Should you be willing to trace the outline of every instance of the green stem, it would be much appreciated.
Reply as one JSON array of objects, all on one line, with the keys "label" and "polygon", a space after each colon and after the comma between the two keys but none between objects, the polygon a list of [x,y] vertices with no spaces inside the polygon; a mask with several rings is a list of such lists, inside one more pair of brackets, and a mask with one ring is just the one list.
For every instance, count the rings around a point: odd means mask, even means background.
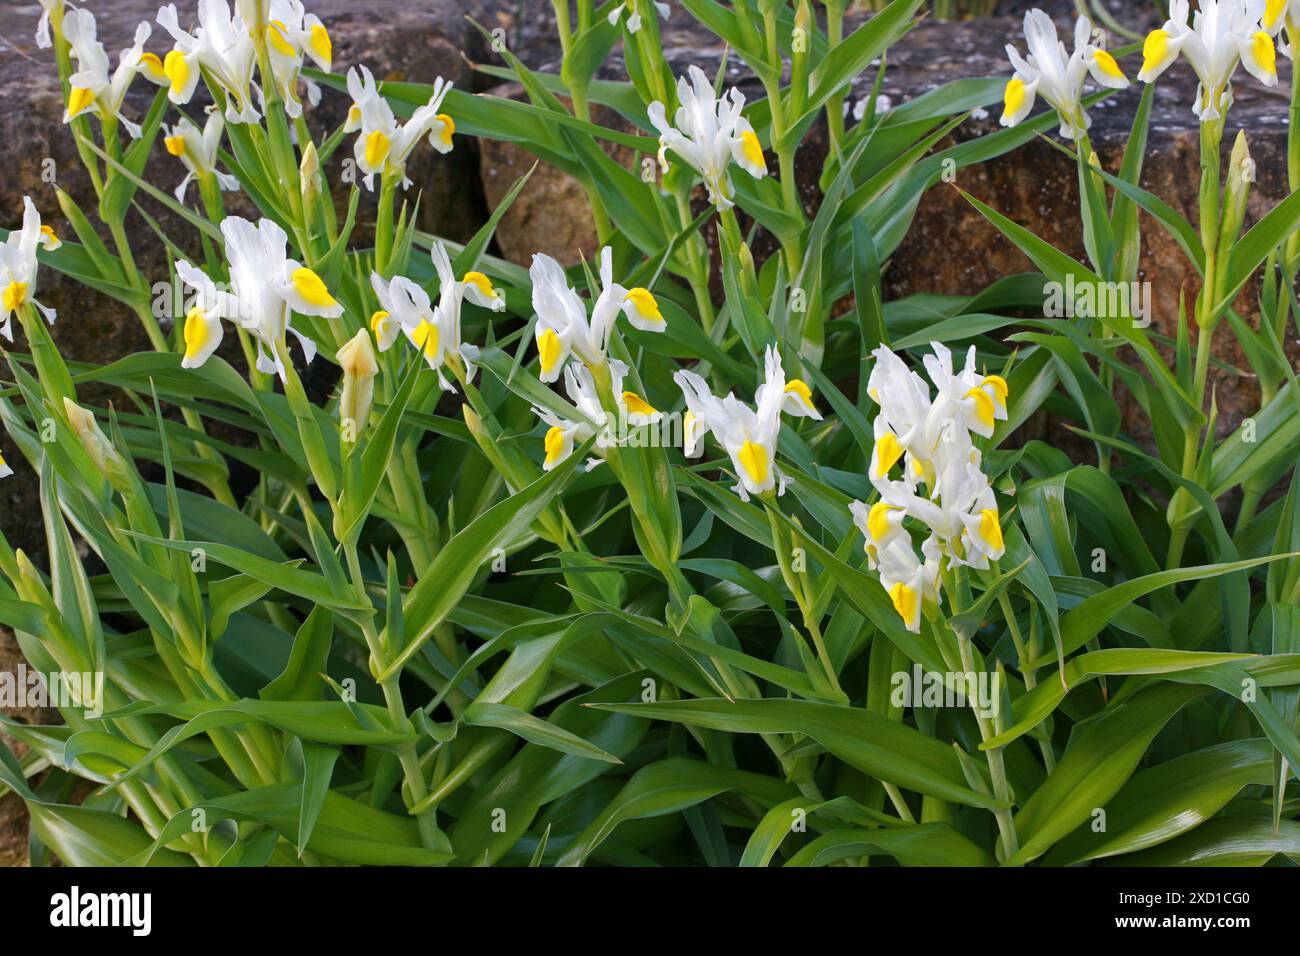
[{"label": "green stem", "polygon": [[[831,156],[839,156],[842,152],[842,143],[845,135],[844,106],[845,99],[843,93],[836,93],[827,100],[826,110],[831,151]],[[845,5],[841,0],[828,0],[825,4],[826,12],[826,26],[829,50],[834,50],[843,40],[843,20]]]},{"label": "green stem", "polygon": [[[403,772],[411,808],[419,805],[429,794],[415,742],[408,742],[398,748],[397,753]],[[400,672],[379,681],[393,730],[398,733],[409,731],[411,726],[401,693]],[[360,623],[364,639],[370,654],[372,671],[378,673],[386,671],[390,653],[383,645],[373,623],[373,617],[368,615]],[[354,542],[349,541],[342,544],[354,590],[364,600],[367,596],[365,581]],[[427,847],[431,846],[437,829],[433,814],[427,811],[417,815],[422,843]]]},{"label": "green stem", "polygon": [[393,243],[394,199],[395,186],[400,176],[396,177],[383,173],[381,177],[380,192],[375,231],[375,270],[386,277]]},{"label": "green stem", "polygon": [[[691,285],[705,334],[711,333],[716,318],[709,290],[710,267],[707,245],[697,233],[686,241],[685,250],[689,269],[691,273]],[[691,214],[688,196],[679,194],[676,198],[679,222],[683,229],[689,228],[693,220]]]}]

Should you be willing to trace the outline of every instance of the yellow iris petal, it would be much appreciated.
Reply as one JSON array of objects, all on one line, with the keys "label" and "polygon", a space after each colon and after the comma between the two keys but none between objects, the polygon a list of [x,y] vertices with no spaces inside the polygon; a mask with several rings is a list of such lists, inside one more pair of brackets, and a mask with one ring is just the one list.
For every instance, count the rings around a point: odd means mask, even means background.
[{"label": "yellow iris petal", "polygon": [[164,61],[164,73],[173,91],[181,90],[186,86],[190,75],[190,65],[186,61],[183,54],[179,50],[173,49],[167,55]]},{"label": "yellow iris petal", "polygon": [[996,375],[989,375],[984,377],[981,383],[981,387],[987,386],[994,391],[997,401],[1005,406],[1009,393],[1009,385],[1003,377]]},{"label": "yellow iris petal", "polygon": [[552,426],[547,432],[544,440],[545,456],[545,461],[548,466],[552,466],[557,463],[563,452],[564,444],[564,437],[563,430],[558,426]]},{"label": "yellow iris petal", "polygon": [[203,311],[196,307],[191,309],[187,315],[183,331],[185,346],[185,359],[192,360],[202,350],[209,340],[209,331]]},{"label": "yellow iris petal", "polygon": [[997,509],[983,509],[980,513],[979,535],[991,551],[1001,551],[1004,547],[1004,543]]},{"label": "yellow iris petal", "polygon": [[69,93],[68,106],[68,111],[70,115],[75,116],[87,108],[95,100],[95,95],[93,91],[87,88],[72,88]]},{"label": "yellow iris petal", "polygon": [[755,485],[762,485],[767,481],[769,472],[768,452],[760,445],[751,441],[745,441],[741,447],[737,455],[738,462]]},{"label": "yellow iris petal", "polygon": [[163,142],[168,153],[176,157],[180,157],[184,155],[185,151],[185,140],[183,135],[166,136]]},{"label": "yellow iris petal", "polygon": [[1005,114],[1014,116],[1020,112],[1024,105],[1026,95],[1024,82],[1014,76],[1007,84],[1004,91],[1004,110]]},{"label": "yellow iris petal", "polygon": [[157,79],[165,79],[166,75],[162,61],[157,54],[150,52],[145,52],[141,54],[140,62],[140,69]]},{"label": "yellow iris petal", "polygon": [[372,315],[369,323],[369,327],[376,337],[380,337],[382,327],[389,317],[389,312],[384,310],[377,310]]},{"label": "yellow iris petal", "polygon": [[437,326],[427,320],[422,320],[420,324],[412,334],[413,343],[422,349],[425,356],[431,359],[438,355],[439,341],[439,332]]},{"label": "yellow iris petal", "polygon": [[902,582],[898,582],[889,589],[889,596],[895,609],[904,621],[912,621],[915,617],[918,605],[918,599],[915,591]]},{"label": "yellow iris petal", "polygon": [[628,391],[624,391],[622,395],[623,402],[629,413],[648,415],[653,415],[658,412],[646,401],[634,392]]},{"label": "yellow iris petal", "polygon": [[783,392],[797,395],[804,404],[809,407],[813,407],[812,395],[809,386],[801,380],[797,379],[788,381]]},{"label": "yellow iris petal", "polygon": [[962,398],[973,398],[975,405],[975,411],[978,421],[986,428],[992,428],[995,420],[995,407],[992,399],[984,389],[977,387],[969,390]]},{"label": "yellow iris petal", "polygon": [[292,273],[291,280],[298,294],[311,305],[318,307],[332,307],[337,304],[320,277],[313,270],[301,266]]},{"label": "yellow iris petal", "polygon": [[487,276],[480,272],[476,271],[470,271],[465,274],[462,281],[477,288],[480,293],[486,297],[490,298],[494,298],[496,294],[495,290]]},{"label": "yellow iris petal", "polygon": [[287,29],[281,21],[272,21],[269,25],[267,34],[271,47],[277,52],[286,57],[294,57],[297,53],[287,38]]},{"label": "yellow iris petal", "polygon": [[882,541],[889,531],[889,524],[888,517],[890,513],[899,509],[884,502],[878,502],[871,507],[868,516],[868,530],[872,540],[876,542]]},{"label": "yellow iris petal", "polygon": [[746,130],[741,135],[741,143],[742,153],[749,164],[757,168],[766,169],[762,148],[757,136],[752,130]]},{"label": "yellow iris petal", "polygon": [[19,307],[26,299],[28,284],[23,282],[13,281],[3,291],[2,303],[5,313],[11,312]]},{"label": "yellow iris petal", "polygon": [[51,226],[44,224],[39,228],[44,240],[45,247],[48,251],[52,251],[61,245],[61,241],[53,230]]},{"label": "yellow iris petal", "polygon": [[391,143],[388,137],[380,130],[374,130],[365,138],[364,155],[366,165],[376,170],[381,167],[389,152]]},{"label": "yellow iris petal", "polygon": [[447,114],[438,114],[437,118],[443,125],[440,139],[445,146],[452,146],[452,137],[455,131],[455,123],[451,116]]},{"label": "yellow iris petal", "polygon": [[1169,35],[1164,29],[1158,29],[1150,32],[1144,41],[1143,52],[1144,60],[1142,70],[1145,72],[1161,65],[1167,57]]},{"label": "yellow iris petal", "polygon": [[319,23],[312,26],[309,41],[312,49],[320,59],[327,64],[327,70],[332,62],[332,42],[324,25]]},{"label": "yellow iris petal", "polygon": [[562,349],[560,340],[554,329],[547,328],[537,338],[538,349],[542,372],[548,376],[560,360]]},{"label": "yellow iris petal", "polygon": [[876,441],[877,468],[876,478],[884,477],[899,459],[904,451],[896,435],[891,432],[887,432]]},{"label": "yellow iris petal", "polygon": [[1103,73],[1117,79],[1125,79],[1124,75],[1117,62],[1109,52],[1098,49],[1094,51],[1094,59]]},{"label": "yellow iris petal", "polygon": [[625,299],[633,304],[639,314],[644,318],[652,321],[663,322],[664,320],[654,296],[646,289],[642,287],[636,287],[626,293]]},{"label": "yellow iris petal", "polygon": [[1252,38],[1252,51],[1255,59],[1269,75],[1276,76],[1276,51],[1272,38],[1265,31],[1257,31]]}]

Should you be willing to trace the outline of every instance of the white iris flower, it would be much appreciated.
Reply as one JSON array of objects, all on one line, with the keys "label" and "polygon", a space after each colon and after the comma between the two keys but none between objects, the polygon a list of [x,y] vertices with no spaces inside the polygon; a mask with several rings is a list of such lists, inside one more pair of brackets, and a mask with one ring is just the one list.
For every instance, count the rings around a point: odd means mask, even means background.
[{"label": "white iris flower", "polygon": [[138,24],[132,47],[121,52],[118,67],[109,75],[109,58],[97,36],[97,23],[90,10],[69,8],[64,13],[63,34],[69,45],[71,57],[79,68],[69,79],[68,99],[63,119],[65,123],[92,110],[98,112],[102,120],[114,118],[122,123],[132,137],[139,138],[142,128],[121,116],[121,108],[130,84],[138,72],[160,86],[166,82],[157,55],[145,53],[143,47],[152,30],[147,23]]},{"label": "white iris flower", "polygon": [[799,417],[821,418],[811,399],[811,390],[800,379],[786,380],[779,352],[769,345],[765,354],[765,382],[755,391],[755,408],[750,408],[730,393],[721,399],[714,396],[703,378],[689,370],[679,370],[673,377],[682,389],[687,406],[683,427],[687,456],[699,454],[704,435],[711,433],[728,454],[739,480],[734,489],[744,501],[751,495],[762,495],[774,489],[782,495],[789,480],[775,464],[781,411]]},{"label": "white iris flower", "polygon": [[238,190],[240,186],[238,179],[232,175],[218,171],[216,167],[221,139],[224,128],[224,121],[220,112],[213,109],[201,130],[186,117],[182,117],[174,127],[164,128],[164,146],[168,153],[180,159],[187,170],[187,174],[173,192],[178,202],[183,202],[189,182],[196,177],[215,176],[220,188],[226,191]]},{"label": "white iris flower", "polygon": [[1016,71],[1004,90],[1004,111],[1000,121],[1003,126],[1016,126],[1031,112],[1037,96],[1041,96],[1057,111],[1060,121],[1060,135],[1067,139],[1076,139],[1090,127],[1091,121],[1082,104],[1084,82],[1089,73],[1100,86],[1115,89],[1124,89],[1130,84],[1112,55],[1092,41],[1092,23],[1082,16],[1074,24],[1074,53],[1068,54],[1050,17],[1041,10],[1034,9],[1025,14],[1023,29],[1029,56],[1023,59],[1014,46],[1008,44],[1005,50]]},{"label": "white iris flower", "polygon": [[316,353],[316,344],[291,326],[291,313],[334,318],[341,316],[344,307],[334,299],[317,273],[287,256],[287,237],[283,229],[267,218],[255,224],[241,217],[226,217],[221,226],[229,266],[230,292],[220,291],[204,273],[183,260],[177,263],[177,270],[184,282],[197,293],[194,307],[188,311],[183,332],[186,347],[182,366],[195,367],[203,364],[221,342],[221,318],[237,323],[257,340],[256,368],[265,373],[275,372],[283,379],[286,374],[282,361],[286,333],[293,333],[302,346],[306,361],[310,362]]},{"label": "white iris flower", "polygon": [[241,15],[232,12],[225,0],[199,0],[198,13],[199,24],[193,33],[181,30],[175,4],[169,4],[159,9],[156,21],[174,38],[175,46],[163,60],[163,68],[169,88],[169,99],[178,106],[190,102],[203,70],[224,91],[227,100],[225,109],[226,121],[233,123],[253,123],[261,117],[253,102],[253,79],[256,51],[249,27]]},{"label": "white iris flower", "polygon": [[[549,426],[544,439],[544,470],[551,471],[571,455],[576,444],[580,444],[598,432],[602,435],[593,448],[602,456],[614,441],[611,431],[611,417],[602,405],[595,381],[589,368],[583,364],[571,363],[564,368],[565,388],[570,400],[582,417],[576,421],[563,418],[548,409],[534,406],[533,411]],[[636,393],[623,387],[628,371],[627,365],[617,360],[609,360],[609,365],[613,394],[621,423],[636,427],[660,422],[662,414]],[[588,461],[588,470],[601,463],[601,457]]]},{"label": "white iris flower", "polygon": [[12,315],[24,304],[29,302],[39,310],[49,323],[55,322],[56,312],[33,299],[38,271],[37,249],[39,245],[49,251],[59,248],[61,242],[50,227],[41,223],[40,215],[30,197],[25,196],[23,221],[20,229],[12,231],[0,247],[0,334],[12,342]]},{"label": "white iris flower", "polygon": [[730,208],[735,193],[728,168],[733,161],[755,178],[763,178],[767,172],[761,144],[749,121],[742,116],[745,98],[735,87],[718,98],[707,76],[697,67],[691,66],[688,71],[690,80],[679,78],[677,88],[680,105],[671,124],[667,121],[665,104],[655,101],[648,108],[648,118],[660,134],[659,163],[667,169],[666,151],[670,150],[691,167],[703,178],[711,202],[721,209]]},{"label": "white iris flower", "polygon": [[371,274],[371,284],[382,307],[371,316],[371,327],[381,352],[391,347],[399,332],[404,332],[412,343],[420,350],[430,367],[437,371],[441,387],[445,390],[455,390],[441,370],[447,362],[458,357],[465,361],[468,379],[473,379],[472,349],[462,349],[461,314],[464,301],[496,311],[505,309],[505,298],[482,272],[468,271],[461,280],[457,280],[444,244],[438,242],[431,248],[431,257],[440,279],[440,296],[436,308],[425,289],[401,275],[386,282],[377,272]]},{"label": "white iris flower", "polygon": [[351,69],[347,77],[347,87],[353,101],[344,129],[349,132],[360,131],[354,146],[354,155],[357,163],[365,175],[364,180],[368,189],[373,189],[373,175],[400,176],[403,187],[409,186],[410,181],[405,175],[406,161],[421,138],[426,136],[430,145],[440,153],[448,153],[453,147],[454,121],[448,114],[440,112],[442,103],[453,84],[438,76],[434,82],[432,95],[426,104],[416,109],[405,124],[398,124],[390,106],[380,93],[373,76],[365,66]]},{"label": "white iris flower", "polygon": [[[972,439],[972,434],[991,436],[996,421],[1007,419],[1008,385],[1000,375],[982,375],[975,370],[975,348],[969,350],[964,368],[954,372],[950,350],[932,342],[933,353],[923,361],[933,387],[884,345],[873,352],[876,362],[868,382],[868,394],[881,407],[874,423],[875,442],[868,476],[881,497],[873,506],[854,501],[849,510],[864,536],[869,565],[880,571],[882,583],[908,629],[918,632],[922,604],[938,600],[937,580],[942,560],[983,570],[1006,552],[995,494],[981,467],[981,456]],[[922,549],[923,561],[914,554],[911,536],[904,523],[909,518],[930,530]]]},{"label": "white iris flower", "polygon": [[[332,65],[332,42],[322,21],[314,14],[307,14],[301,0],[271,0],[266,33],[268,55],[274,80],[289,116],[295,118],[302,115],[302,106],[297,94],[297,85],[305,57],[309,57],[323,72],[329,72]],[[306,85],[309,103],[313,106],[318,104],[321,90],[314,82],[307,80]]]},{"label": "white iris flower", "polygon": [[1144,42],[1144,63],[1138,79],[1148,83],[1154,82],[1182,52],[1200,81],[1193,110],[1202,122],[1220,119],[1232,103],[1231,79],[1239,62],[1268,88],[1277,85],[1276,51],[1272,36],[1263,21],[1270,11],[1278,19],[1280,14],[1267,8],[1264,0],[1202,0],[1189,25],[1189,0],[1171,0],[1169,20],[1162,27],[1151,32]]},{"label": "white iris flower", "polygon": [[635,328],[645,331],[661,331],[667,326],[655,298],[647,289],[640,287],[629,289],[613,281],[612,248],[604,247],[600,253],[600,291],[594,302],[589,323],[585,303],[569,284],[562,267],[553,258],[541,253],[534,255],[529,275],[533,286],[532,302],[538,318],[534,331],[540,362],[541,381],[550,383],[556,381],[571,355],[594,368],[605,364],[609,341],[619,312],[623,313]]}]

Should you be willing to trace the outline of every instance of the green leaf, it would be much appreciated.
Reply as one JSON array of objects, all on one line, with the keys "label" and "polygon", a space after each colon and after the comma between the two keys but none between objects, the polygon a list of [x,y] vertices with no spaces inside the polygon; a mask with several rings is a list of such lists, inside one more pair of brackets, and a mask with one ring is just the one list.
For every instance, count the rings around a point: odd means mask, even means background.
[{"label": "green leaf", "polygon": [[1000,802],[970,789],[951,748],[940,741],[903,724],[860,709],[815,702],[775,699],[757,700],[687,700],[637,704],[600,704],[595,707],[638,716],[668,720],[731,733],[795,733],[808,735],[848,765],[881,780],[958,803],[989,809],[1000,806]]},{"label": "green leaf", "polygon": [[404,626],[408,637],[406,643],[386,665],[379,676],[380,680],[397,673],[420,649],[455,606],[486,562],[495,548],[508,544],[527,529],[564,487],[578,463],[582,461],[595,440],[594,436],[580,448],[576,448],[566,461],[525,488],[487,511],[451,538],[411,590],[404,605]]},{"label": "green leaf", "polygon": [[809,843],[785,865],[792,867],[826,866],[851,858],[875,855],[891,855],[903,866],[979,867],[996,865],[993,857],[945,823],[928,823],[906,827],[831,831]]},{"label": "green leaf", "polygon": [[713,766],[681,758],[670,758],[639,769],[619,793],[570,845],[557,864],[561,866],[580,866],[624,821],[653,817],[675,812],[728,792],[737,791],[763,804],[770,805],[790,797],[793,788],[768,776],[732,768]]},{"label": "green leaf", "polygon": [[473,726],[491,727],[506,730],[532,743],[577,756],[617,764],[622,763],[619,759],[598,747],[559,727],[519,709],[505,704],[479,702],[472,705],[461,714],[465,722]]},{"label": "green leaf", "polygon": [[1104,807],[1130,777],[1156,734],[1179,710],[1207,691],[1203,688],[1164,684],[1147,689],[1129,700],[1113,704],[1097,718],[1078,729],[1057,766],[1032,794],[1014,819],[1021,845],[1009,863],[1025,863],[1037,858],[1090,817],[1096,807]]}]

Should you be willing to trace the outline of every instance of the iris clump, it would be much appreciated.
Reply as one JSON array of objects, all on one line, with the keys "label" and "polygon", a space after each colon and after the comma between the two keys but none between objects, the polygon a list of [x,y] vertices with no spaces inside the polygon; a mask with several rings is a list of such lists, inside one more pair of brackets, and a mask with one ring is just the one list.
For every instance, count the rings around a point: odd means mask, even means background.
[{"label": "iris clump", "polygon": [[[878,97],[895,50],[924,12],[922,0],[892,0],[860,22],[836,2],[555,4],[562,61],[550,76],[504,56],[528,101],[468,93],[456,76],[381,82],[374,64],[337,62],[329,25],[297,0],[214,0],[162,8],[113,67],[89,12],[63,0],[42,0],[37,44],[50,50],[87,191],[54,193],[71,232],[43,223],[36,196],[0,245],[6,368],[0,420],[13,450],[0,475],[38,488],[47,554],[37,561],[0,532],[0,614],[34,671],[102,677],[103,695],[72,694],[54,727],[0,720],[24,756],[0,745],[0,796],[13,791],[31,811],[33,857],[77,865],[830,865],[888,857],[902,865],[1263,864],[1295,855],[1300,579],[1297,382],[1284,343],[1293,338],[1300,250],[1300,134],[1287,131],[1288,198],[1271,207],[1255,188],[1254,130],[1234,131],[1233,84],[1275,85],[1300,19],[1295,3],[1174,0],[1165,25],[1125,47],[1082,17],[1066,22],[1032,10],[1008,46],[1012,75],[946,83],[909,101]],[[504,260],[493,240],[531,172],[461,244],[423,230],[418,201],[433,163],[474,135],[529,152],[578,182],[597,242]],[[887,302],[885,280],[926,191],[942,182],[1012,243],[1034,269],[968,297],[927,292]],[[971,167],[1045,139],[1078,171],[1079,258],[979,198]],[[1197,78],[1199,200],[1192,219],[1141,183],[1155,86],[1178,71]],[[56,274],[138,315],[152,348],[98,368],[66,362],[51,329]],[[1187,259],[1183,301],[1156,302],[1162,336],[1114,289],[1132,287],[1151,267],[1141,228],[1166,230]],[[727,48],[727,70],[665,48],[659,30],[692,19]],[[1134,113],[1122,157],[1097,156],[1088,111],[1103,100]],[[1217,396],[1243,370],[1261,400],[1249,419],[1230,422]],[[999,128],[950,138],[973,111],[1003,105]],[[326,96],[348,108],[336,129],[322,129]],[[113,386],[121,401],[95,407],[88,384]],[[127,94],[137,81],[154,99],[140,116]],[[153,153],[173,178],[151,183]],[[799,151],[822,128],[829,148]],[[1230,334],[1243,359],[1221,361]]]}]

